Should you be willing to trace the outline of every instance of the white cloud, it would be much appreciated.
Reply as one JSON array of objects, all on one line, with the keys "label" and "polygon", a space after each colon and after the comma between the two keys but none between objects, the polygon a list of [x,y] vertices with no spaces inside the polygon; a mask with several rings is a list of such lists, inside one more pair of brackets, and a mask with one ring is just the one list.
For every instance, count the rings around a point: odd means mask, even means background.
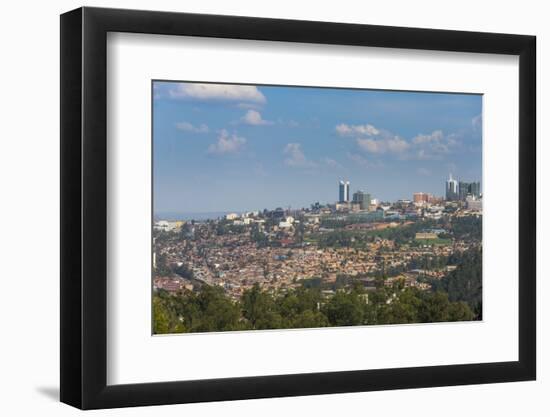
[{"label": "white cloud", "polygon": [[369,166],[369,161],[365,158],[358,154],[356,154],[348,153],[347,155],[350,160],[358,164],[358,165],[366,167]]},{"label": "white cloud", "polygon": [[330,168],[342,168],[342,165],[332,158],[325,157],[320,159],[320,162],[324,165]]},{"label": "white cloud", "polygon": [[223,154],[238,153],[246,143],[246,139],[235,134],[230,135],[225,129],[220,132],[217,143],[209,145],[208,152],[214,154]]},{"label": "white cloud", "polygon": [[205,124],[203,124],[195,126],[188,122],[180,122],[176,123],[176,128],[183,131],[197,133],[208,133],[209,131],[209,127]]},{"label": "white cloud", "polygon": [[352,125],[341,123],[335,127],[337,133],[341,136],[352,136],[356,138],[356,142],[360,149],[367,152],[376,154],[393,153],[401,154],[402,153],[409,149],[410,145],[407,141],[387,131],[379,129],[370,124]]},{"label": "white cloud", "polygon": [[385,137],[377,139],[365,138],[366,139],[361,138],[357,139],[357,143],[360,148],[365,151],[371,153],[383,154],[384,153],[402,153],[409,149],[410,144],[406,141],[397,136],[391,137]]},{"label": "white cloud", "polygon": [[418,174],[424,176],[429,176],[431,175],[431,171],[429,169],[422,167],[420,168],[418,168],[417,171]]},{"label": "white cloud", "polygon": [[203,100],[234,101],[257,103],[262,104],[266,102],[266,98],[257,87],[253,86],[245,85],[215,84],[185,83],[181,83],[169,91],[169,95],[174,98],[189,98]]},{"label": "white cloud", "polygon": [[283,153],[288,156],[284,161],[285,165],[295,168],[307,168],[311,169],[313,168],[338,169],[343,168],[342,165],[332,158],[326,157],[321,158],[317,161],[311,160],[305,156],[300,143],[288,143],[283,150]]},{"label": "white cloud", "polygon": [[358,154],[347,153],[347,155],[348,159],[352,161],[358,165],[365,168],[380,167],[384,165],[379,161],[372,161]]},{"label": "white cloud", "polygon": [[425,149],[420,149],[416,151],[416,153],[412,156],[414,156],[413,160],[414,159],[422,160],[433,159],[432,155],[428,153]]},{"label": "white cloud", "polygon": [[[435,159],[439,159],[446,154],[450,154],[452,150],[461,145],[461,135],[457,133],[447,135],[441,130],[435,130],[428,134],[419,134],[409,140],[407,140],[387,130],[378,128],[370,124],[350,125],[342,123],[335,127],[337,133],[341,136],[349,136],[354,138],[358,147],[363,151],[372,154],[392,154],[401,159],[416,159],[420,160]],[[471,121],[473,124],[478,122]]]},{"label": "white cloud", "polygon": [[446,137],[446,141],[448,145],[452,147],[452,146],[459,145],[460,143],[460,136],[457,134],[451,134]]},{"label": "white cloud", "polygon": [[254,110],[248,110],[246,114],[243,116],[241,120],[245,123],[249,125],[257,126],[264,125],[269,125],[273,124],[273,122],[263,119],[261,115],[258,111]]},{"label": "white cloud", "polygon": [[392,133],[378,128],[370,124],[352,125],[341,123],[335,127],[337,133],[341,136],[351,136],[355,137],[357,145],[364,151],[377,154],[392,153],[401,154],[408,150],[410,145],[407,141]]},{"label": "white cloud", "polygon": [[453,147],[460,145],[459,135],[455,134],[446,135],[440,130],[436,130],[429,134],[419,134],[412,139],[412,142],[415,147],[416,153],[415,152],[416,159],[426,160],[427,159],[439,159],[442,155],[449,154]]},{"label": "white cloud", "polygon": [[444,137],[443,133],[441,130],[437,130],[427,135],[423,134],[419,134],[412,139],[412,142],[415,144],[434,143],[437,142],[441,142]]},{"label": "white cloud", "polygon": [[369,124],[361,125],[349,125],[344,123],[340,123],[342,124],[337,125],[335,129],[338,134],[342,136],[358,135],[375,136],[381,134],[380,130],[373,126]]},{"label": "white cloud", "polygon": [[241,109],[253,109],[257,110],[261,108],[261,106],[260,104],[250,103],[238,103],[236,106]]},{"label": "white cloud", "polygon": [[317,166],[314,162],[307,159],[304,154],[299,143],[288,143],[285,147],[283,151],[288,157],[284,160],[285,164],[292,167],[301,168],[311,168]]}]

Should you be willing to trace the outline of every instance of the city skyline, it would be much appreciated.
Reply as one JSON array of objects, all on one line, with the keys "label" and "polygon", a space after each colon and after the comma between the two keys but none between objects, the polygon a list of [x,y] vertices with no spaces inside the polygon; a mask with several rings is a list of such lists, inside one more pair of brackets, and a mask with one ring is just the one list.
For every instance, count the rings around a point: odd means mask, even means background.
[{"label": "city skyline", "polygon": [[445,197],[444,181],[450,171],[454,177],[468,182],[481,181],[481,124],[482,100],[480,95],[406,92],[315,88],[155,82],[153,88],[154,213],[204,213],[254,210],[279,207],[307,208],[313,202],[332,203],[338,200],[334,184],[341,180],[349,181],[347,200],[359,189],[382,201],[393,201],[404,198],[411,199],[414,192],[423,192]]},{"label": "city skyline", "polygon": [[[171,218],[185,220],[211,220],[223,217],[227,214],[237,212],[243,213],[252,212],[256,212],[264,210],[273,210],[278,208],[298,210],[303,209],[307,209],[315,204],[328,205],[334,206],[340,203],[360,203],[361,211],[369,207],[371,200],[389,203],[409,200],[416,203],[417,198],[421,198],[425,201],[432,201],[433,198],[445,201],[465,201],[466,196],[470,195],[477,199],[482,195],[479,181],[469,182],[463,182],[452,178],[452,174],[449,174],[449,179],[445,181],[445,191],[442,196],[422,191],[414,191],[408,196],[395,200],[381,200],[370,194],[367,190],[358,188],[353,190],[351,181],[347,180],[338,180],[337,198],[332,201],[315,201],[308,205],[300,207],[294,207],[282,204],[275,207],[250,208],[242,210],[230,210],[211,212],[155,212],[155,218]],[[449,183],[455,183],[456,192],[449,194]],[[465,191],[459,190],[462,185],[466,187]]]}]

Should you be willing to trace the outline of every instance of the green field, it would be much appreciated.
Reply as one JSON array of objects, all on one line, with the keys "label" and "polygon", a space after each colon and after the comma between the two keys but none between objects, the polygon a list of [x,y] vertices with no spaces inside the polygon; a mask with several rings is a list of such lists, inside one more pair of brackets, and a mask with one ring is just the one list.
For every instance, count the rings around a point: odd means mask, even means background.
[{"label": "green field", "polygon": [[451,245],[453,240],[449,239],[444,239],[438,238],[436,239],[415,239],[415,242],[420,245]]}]

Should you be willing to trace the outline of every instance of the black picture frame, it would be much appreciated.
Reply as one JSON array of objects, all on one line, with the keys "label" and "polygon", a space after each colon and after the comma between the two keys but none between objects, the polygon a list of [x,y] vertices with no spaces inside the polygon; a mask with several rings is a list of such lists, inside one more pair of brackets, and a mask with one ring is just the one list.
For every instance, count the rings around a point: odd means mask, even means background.
[{"label": "black picture frame", "polygon": [[[287,20],[163,12],[93,8],[84,7],[61,15],[61,209],[61,401],[82,409],[90,409],[290,396],[534,380],[536,376],[536,93],[536,38],[532,36]],[[519,315],[519,361],[488,363],[247,377],[107,386],[107,284],[106,280],[107,236],[107,122],[106,99],[107,94],[106,49],[107,32],[120,32],[311,43],[514,55],[519,56]]]}]

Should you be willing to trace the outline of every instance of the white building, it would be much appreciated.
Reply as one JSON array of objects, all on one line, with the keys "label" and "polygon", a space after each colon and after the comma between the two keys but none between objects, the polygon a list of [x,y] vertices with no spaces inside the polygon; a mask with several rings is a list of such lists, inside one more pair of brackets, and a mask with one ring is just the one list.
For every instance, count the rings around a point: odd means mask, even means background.
[{"label": "white building", "polygon": [[482,211],[482,199],[473,197],[474,196],[469,196],[466,198],[467,208],[470,210]]},{"label": "white building", "polygon": [[154,225],[154,229],[156,230],[168,232],[169,231],[173,231],[177,229],[179,225],[179,222],[172,222],[164,220],[159,220],[161,221],[157,221]]},{"label": "white building", "polygon": [[304,216],[307,222],[313,224],[318,224],[320,221],[320,216],[317,214],[312,214],[308,213]]},{"label": "white building", "polygon": [[340,203],[336,203],[335,208],[338,211],[346,211],[350,210],[351,206],[351,203],[347,202],[341,202],[343,203],[338,202]]},{"label": "white building", "polygon": [[279,228],[291,228],[293,225],[294,221],[295,221],[293,217],[289,216],[285,218],[287,219],[286,220],[279,223]]},{"label": "white building", "polygon": [[238,218],[239,217],[237,213],[228,213],[230,214],[226,214],[225,218],[227,219],[225,220],[234,220]]}]

